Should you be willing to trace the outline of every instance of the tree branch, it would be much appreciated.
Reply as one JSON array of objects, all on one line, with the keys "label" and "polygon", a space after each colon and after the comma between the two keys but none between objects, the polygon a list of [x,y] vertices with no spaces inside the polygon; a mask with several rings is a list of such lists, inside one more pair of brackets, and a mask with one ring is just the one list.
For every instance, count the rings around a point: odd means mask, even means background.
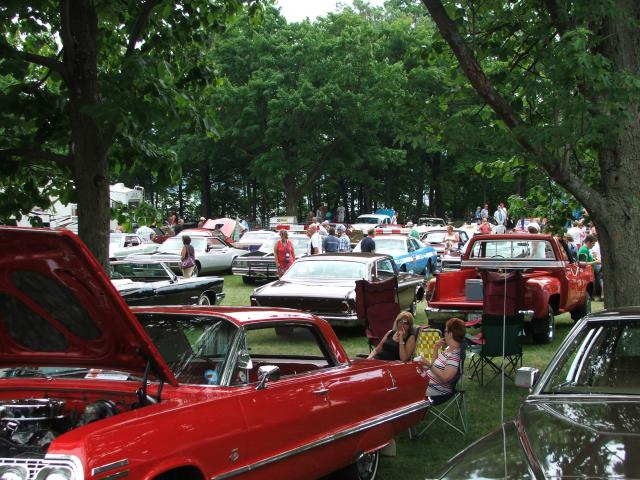
[{"label": "tree branch", "polygon": [[143,3],[141,11],[131,30],[127,49],[125,53],[125,57],[129,57],[133,53],[136,44],[140,39],[149,19],[151,12],[155,6],[159,4],[160,0],[147,0]]},{"label": "tree branch", "polygon": [[15,159],[16,157],[29,160],[33,163],[40,164],[47,162],[52,162],[67,168],[72,169],[73,165],[73,157],[70,155],[63,155],[38,149],[30,149],[26,148],[22,149],[16,148],[18,149],[8,149],[0,150],[0,161],[5,161]]},{"label": "tree branch", "polygon": [[571,23],[569,19],[565,5],[561,5],[562,0],[543,0],[544,3],[551,17],[552,23],[560,35],[561,36],[572,27]]},{"label": "tree branch", "polygon": [[36,64],[50,69],[58,73],[66,80],[66,72],[63,64],[56,59],[18,50],[12,47],[6,42],[3,39],[0,43],[0,58],[21,60],[30,63]]},{"label": "tree branch", "polygon": [[571,193],[589,210],[604,201],[600,193],[585,183],[581,178],[571,171],[568,160],[560,158],[547,150],[544,146],[531,143],[520,130],[524,125],[522,119],[506,100],[490,83],[471,49],[458,32],[457,27],[448,15],[442,4],[441,0],[422,0],[443,37],[448,43],[470,83],[483,100],[495,111],[498,116],[514,134],[517,141],[524,150],[533,156],[552,179]]}]

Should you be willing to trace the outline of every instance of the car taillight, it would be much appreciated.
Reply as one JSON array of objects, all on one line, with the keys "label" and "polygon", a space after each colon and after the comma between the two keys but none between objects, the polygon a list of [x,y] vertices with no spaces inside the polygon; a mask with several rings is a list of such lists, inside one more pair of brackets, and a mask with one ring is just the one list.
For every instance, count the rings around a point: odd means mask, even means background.
[{"label": "car taillight", "polygon": [[257,299],[253,297],[252,298],[251,296],[250,301],[251,306],[259,306]]}]

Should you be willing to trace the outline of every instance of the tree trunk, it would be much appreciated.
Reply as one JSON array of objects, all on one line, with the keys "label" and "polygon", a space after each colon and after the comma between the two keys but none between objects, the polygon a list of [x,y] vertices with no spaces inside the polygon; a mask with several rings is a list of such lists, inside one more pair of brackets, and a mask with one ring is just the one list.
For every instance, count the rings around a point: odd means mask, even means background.
[{"label": "tree trunk", "polygon": [[423,211],[424,207],[424,198],[425,176],[425,166],[423,161],[417,161],[416,164],[416,205],[413,213],[416,221],[421,215]]},{"label": "tree trunk", "polygon": [[302,195],[302,192],[297,188],[295,175],[291,174],[287,174],[284,179],[284,189],[286,213],[287,216],[297,216],[299,202]]},{"label": "tree trunk", "polygon": [[94,108],[99,102],[97,91],[97,18],[92,2],[71,1],[65,17],[67,21],[63,28],[64,62],[68,77],[67,85],[69,90],[69,109],[72,144],[73,166],[73,176],[78,198],[79,236],[106,270],[108,266],[108,237],[110,217],[109,186],[109,172],[104,134],[93,118],[85,113],[87,109]]},{"label": "tree trunk", "polygon": [[204,162],[201,166],[200,172],[201,188],[201,194],[202,214],[206,219],[212,218],[212,208],[211,187],[211,183],[210,170],[208,162]]},{"label": "tree trunk", "polygon": [[184,203],[183,184],[182,177],[181,177],[178,183],[178,218],[184,218]]},{"label": "tree trunk", "polygon": [[431,176],[433,204],[432,203],[431,211],[438,217],[444,218],[444,203],[441,178],[441,154],[436,153],[431,156]]},{"label": "tree trunk", "polygon": [[[592,186],[579,176],[564,159],[545,150],[545,146],[520,135],[519,128],[524,123],[519,115],[489,82],[474,54],[464,40],[439,0],[423,0],[443,37],[449,44],[471,84],[509,129],[513,130],[515,138],[526,152],[535,158],[551,178],[573,195],[588,211],[597,228],[603,260],[605,303],[606,308],[640,305],[640,290],[637,286],[640,270],[640,258],[630,244],[640,233],[640,104],[637,97],[631,97],[624,105],[627,116],[620,121],[616,117],[608,136],[597,146],[600,178],[598,184]],[[610,72],[636,77],[640,76],[640,30],[636,27],[640,17],[640,3],[635,0],[617,0],[613,2],[613,14],[602,18],[597,33],[601,41],[598,53],[608,61]],[[552,16],[551,21],[556,23],[557,34],[561,35],[572,23],[560,21]],[[588,97],[605,113],[608,108],[607,99]]]}]

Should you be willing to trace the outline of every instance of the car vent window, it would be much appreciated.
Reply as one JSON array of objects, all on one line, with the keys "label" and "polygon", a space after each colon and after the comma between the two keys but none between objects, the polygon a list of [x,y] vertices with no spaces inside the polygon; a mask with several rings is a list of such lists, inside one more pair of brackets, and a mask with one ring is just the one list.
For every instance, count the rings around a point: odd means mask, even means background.
[{"label": "car vent window", "polygon": [[23,303],[15,297],[5,294],[0,294],[0,305],[2,321],[10,337],[19,345],[29,350],[45,352],[56,352],[65,351],[68,344],[64,335],[45,319],[42,318]]},{"label": "car vent window", "polygon": [[11,279],[15,286],[59,322],[74,335],[85,340],[96,340],[101,337],[101,333],[87,312],[79,303],[67,287],[50,277],[31,271],[16,271],[11,274]]}]

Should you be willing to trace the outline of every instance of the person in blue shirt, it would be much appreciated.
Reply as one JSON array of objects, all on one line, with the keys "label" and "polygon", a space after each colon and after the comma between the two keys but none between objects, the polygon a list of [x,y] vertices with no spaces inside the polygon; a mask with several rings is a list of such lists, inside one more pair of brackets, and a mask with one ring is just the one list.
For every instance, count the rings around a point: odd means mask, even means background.
[{"label": "person in blue shirt", "polygon": [[337,236],[336,238],[335,232],[335,228],[330,226],[327,236],[323,237],[322,244],[324,253],[334,253],[339,251],[339,240]]},{"label": "person in blue shirt", "polygon": [[375,241],[372,239],[375,235],[375,229],[369,229],[362,240],[360,247],[362,252],[375,253]]},{"label": "person in blue shirt", "polygon": [[350,252],[351,250],[350,240],[346,233],[346,228],[342,225],[337,225],[336,229],[339,242],[338,251],[341,252]]}]

